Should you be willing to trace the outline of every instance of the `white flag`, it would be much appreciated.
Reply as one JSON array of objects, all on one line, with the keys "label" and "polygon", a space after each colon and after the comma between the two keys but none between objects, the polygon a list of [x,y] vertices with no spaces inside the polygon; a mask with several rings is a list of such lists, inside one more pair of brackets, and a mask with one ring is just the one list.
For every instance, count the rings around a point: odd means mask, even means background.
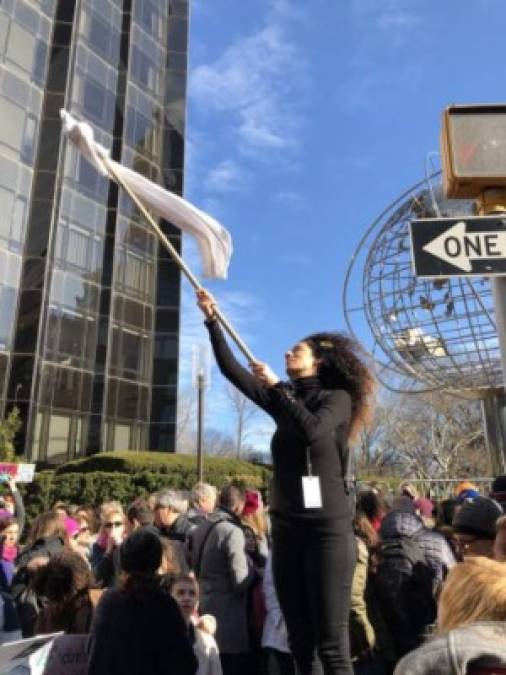
[{"label": "white flag", "polygon": [[75,120],[68,112],[62,109],[60,113],[64,132],[83,154],[102,175],[109,176],[101,158],[107,158],[118,176],[144,204],[159,216],[167,220],[196,239],[203,263],[204,275],[208,277],[226,278],[232,250],[232,242],[230,234],[219,222],[184,199],[154,183],[138,173],[110,159],[108,150],[95,141],[92,128],[89,124]]}]

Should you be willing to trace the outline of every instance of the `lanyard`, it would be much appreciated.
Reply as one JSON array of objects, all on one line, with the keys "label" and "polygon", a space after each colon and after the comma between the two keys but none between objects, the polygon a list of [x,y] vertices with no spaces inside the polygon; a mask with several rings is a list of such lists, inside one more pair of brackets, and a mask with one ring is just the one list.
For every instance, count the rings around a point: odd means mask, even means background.
[{"label": "lanyard", "polygon": [[308,476],[312,476],[312,466],[310,450],[310,446],[306,446],[306,456],[307,474]]}]

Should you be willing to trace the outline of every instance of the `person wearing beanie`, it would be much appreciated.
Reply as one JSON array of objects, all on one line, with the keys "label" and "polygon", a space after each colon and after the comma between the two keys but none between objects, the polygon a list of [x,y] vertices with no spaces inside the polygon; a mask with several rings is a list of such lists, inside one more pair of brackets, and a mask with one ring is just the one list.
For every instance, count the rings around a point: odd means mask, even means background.
[{"label": "person wearing beanie", "polygon": [[468,488],[470,489],[465,489],[460,492],[456,499],[458,504],[461,504],[465,502],[473,502],[476,498],[480,496],[479,492],[475,489]]},{"label": "person wearing beanie", "polygon": [[461,481],[455,486],[454,491],[454,496],[457,498],[460,494],[462,492],[465,490],[477,490],[477,486],[469,481]]},{"label": "person wearing beanie", "polygon": [[422,497],[414,500],[414,504],[417,513],[423,521],[425,526],[432,529],[435,525],[434,510],[435,509],[434,504],[431,500],[427,498]]},{"label": "person wearing beanie", "polygon": [[455,542],[462,557],[475,556],[484,556],[493,559],[493,547],[496,534],[496,523],[503,513],[500,505],[492,499],[484,497],[476,497],[473,501],[464,503],[456,512],[452,524]]},{"label": "person wearing beanie", "polygon": [[198,663],[188,637],[187,628],[177,604],[160,586],[157,571],[162,561],[162,544],[156,531],[149,527],[143,527],[133,532],[120,546],[119,556],[122,573],[120,585],[105,592],[98,604],[90,635],[88,675],[169,675],[196,675]]},{"label": "person wearing beanie", "polygon": [[490,497],[496,501],[500,504],[502,508],[504,513],[506,514],[506,474],[498,476],[493,481],[491,490]]}]

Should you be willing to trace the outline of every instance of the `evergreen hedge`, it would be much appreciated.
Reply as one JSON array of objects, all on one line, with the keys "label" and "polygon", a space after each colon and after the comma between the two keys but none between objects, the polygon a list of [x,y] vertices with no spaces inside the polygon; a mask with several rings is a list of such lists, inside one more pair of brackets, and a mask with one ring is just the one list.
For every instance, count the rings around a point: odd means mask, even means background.
[{"label": "evergreen hedge", "polygon": [[[99,454],[66,463],[53,470],[38,471],[32,484],[22,485],[28,520],[49,509],[58,500],[76,504],[97,505],[106,500],[117,500],[125,504],[139,496],[145,496],[160,489],[168,487],[189,491],[197,480],[197,464],[195,456],[156,452],[112,452]],[[220,488],[229,482],[258,489],[266,494],[270,478],[270,471],[265,467],[234,459],[206,458],[204,466],[204,480]]]}]

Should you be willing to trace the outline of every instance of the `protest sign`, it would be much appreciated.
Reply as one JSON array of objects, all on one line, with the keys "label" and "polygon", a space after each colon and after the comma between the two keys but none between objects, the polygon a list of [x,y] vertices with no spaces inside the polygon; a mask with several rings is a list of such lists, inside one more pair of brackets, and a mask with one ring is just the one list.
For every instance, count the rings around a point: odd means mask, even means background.
[{"label": "protest sign", "polygon": [[87,665],[87,649],[88,635],[73,634],[59,636],[55,639],[51,646],[43,674],[44,675],[86,675]]},{"label": "protest sign", "polygon": [[35,469],[35,464],[11,463],[4,463],[0,463],[0,481],[4,482],[12,478],[19,482],[32,482],[34,477]]},{"label": "protest sign", "polygon": [[63,635],[60,633],[54,633],[35,637],[13,642],[0,646],[0,675],[9,675],[15,672],[22,672],[28,675],[44,675],[45,668],[54,638]]}]

